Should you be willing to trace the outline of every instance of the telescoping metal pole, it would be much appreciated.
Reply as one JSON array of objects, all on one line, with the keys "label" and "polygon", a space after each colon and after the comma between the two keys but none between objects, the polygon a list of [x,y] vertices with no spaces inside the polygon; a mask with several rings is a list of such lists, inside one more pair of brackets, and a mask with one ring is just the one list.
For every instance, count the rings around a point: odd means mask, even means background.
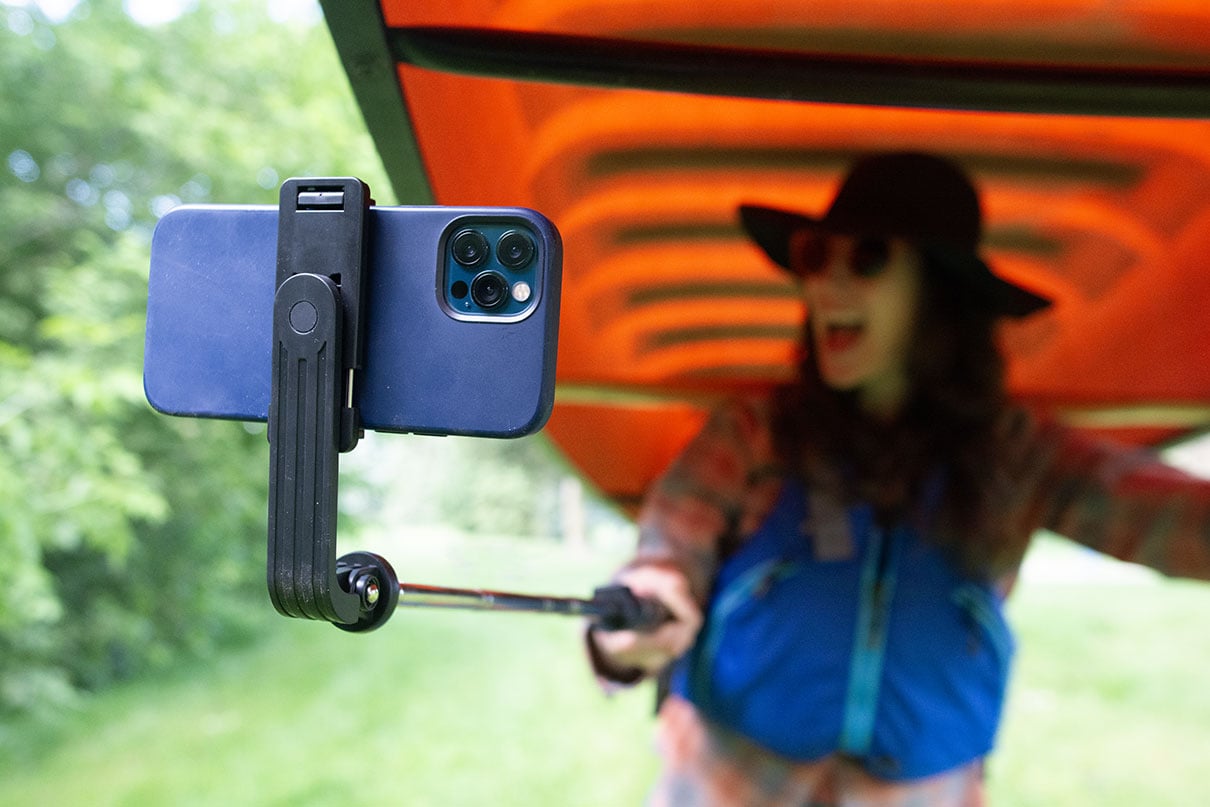
[{"label": "telescoping metal pole", "polygon": [[472,610],[549,613],[588,617],[600,628],[606,630],[653,630],[670,618],[666,609],[657,601],[638,597],[627,587],[615,585],[595,589],[592,599],[524,594],[478,589],[444,587],[400,582],[399,606]]},{"label": "telescoping metal pole", "polygon": [[366,552],[354,552],[342,556],[336,563],[336,579],[342,591],[357,598],[362,605],[361,616],[355,622],[334,624],[343,630],[356,632],[374,630],[386,621],[397,606],[493,611],[548,613],[586,617],[593,621],[595,627],[605,631],[626,630],[653,631],[673,617],[658,600],[636,596],[627,586],[609,585],[596,589],[590,599],[526,594],[481,589],[459,588],[400,582],[390,563],[380,556]]}]

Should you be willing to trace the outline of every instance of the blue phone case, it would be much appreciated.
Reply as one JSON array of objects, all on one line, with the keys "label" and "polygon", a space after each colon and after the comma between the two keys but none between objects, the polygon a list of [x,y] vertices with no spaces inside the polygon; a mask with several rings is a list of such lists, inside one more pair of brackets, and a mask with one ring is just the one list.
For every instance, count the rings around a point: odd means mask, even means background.
[{"label": "blue phone case", "polygon": [[[532,433],[544,426],[553,405],[562,253],[558,230],[541,214],[520,208],[371,207],[364,367],[353,388],[365,428],[381,431],[509,437]],[[153,407],[166,414],[254,421],[266,419],[270,403],[273,302],[276,289],[277,206],[203,206],[179,206],[160,220],[152,240],[144,368],[145,394]],[[468,226],[492,233],[519,230],[532,236],[537,252],[526,270],[511,270],[493,253],[471,271],[451,256],[451,237]],[[511,295],[497,310],[481,311],[469,302],[465,277],[489,270],[511,280],[524,271],[523,290]]]}]

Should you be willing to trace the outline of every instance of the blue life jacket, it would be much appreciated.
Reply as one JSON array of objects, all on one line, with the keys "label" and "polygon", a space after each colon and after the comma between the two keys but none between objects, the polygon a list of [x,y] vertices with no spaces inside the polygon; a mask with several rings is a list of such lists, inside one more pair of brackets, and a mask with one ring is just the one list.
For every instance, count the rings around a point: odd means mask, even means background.
[{"label": "blue life jacket", "polygon": [[722,565],[698,642],[674,670],[671,690],[692,702],[706,718],[794,761],[812,761],[837,752],[857,758],[872,775],[891,780],[915,779],[943,772],[986,755],[992,749],[1006,690],[1013,640],[1002,611],[1002,598],[989,586],[964,576],[942,550],[924,540],[913,525],[880,528],[869,505],[835,506],[836,518],[812,519],[802,483],[787,482],[765,523]]}]

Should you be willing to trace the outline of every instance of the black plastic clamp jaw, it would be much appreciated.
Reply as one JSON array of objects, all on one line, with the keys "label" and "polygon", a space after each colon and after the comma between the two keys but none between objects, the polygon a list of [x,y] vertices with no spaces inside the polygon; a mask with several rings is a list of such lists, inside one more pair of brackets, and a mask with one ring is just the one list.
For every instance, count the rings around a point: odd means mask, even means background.
[{"label": "black plastic clamp jaw", "polygon": [[268,418],[270,458],[267,571],[269,594],[276,609],[285,616],[329,621],[348,631],[372,630],[387,621],[398,598],[398,580],[384,558],[358,552],[336,561],[336,550],[339,453],[352,450],[363,433],[352,393],[362,363],[370,197],[368,187],[357,178],[289,179],[282,185],[279,206],[276,294],[274,299],[271,403]]}]

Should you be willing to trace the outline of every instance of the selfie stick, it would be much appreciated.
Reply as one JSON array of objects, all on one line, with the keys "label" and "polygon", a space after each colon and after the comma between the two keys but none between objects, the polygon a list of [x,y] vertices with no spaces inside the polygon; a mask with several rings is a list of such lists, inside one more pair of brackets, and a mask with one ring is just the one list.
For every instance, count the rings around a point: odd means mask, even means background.
[{"label": "selfie stick", "polygon": [[343,556],[337,564],[337,576],[343,588],[358,592],[370,606],[359,622],[351,626],[337,625],[348,630],[368,630],[382,623],[396,606],[422,608],[541,613],[586,617],[599,629],[608,631],[623,630],[652,631],[672,618],[667,609],[657,600],[637,597],[627,586],[613,585],[596,588],[591,599],[527,594],[480,589],[446,587],[398,581],[394,571],[384,559],[371,553],[356,552]]},{"label": "selfie stick", "polygon": [[337,506],[339,453],[352,451],[363,433],[354,394],[363,355],[365,291],[368,284],[369,188],[357,178],[288,179],[282,186],[279,204],[276,280],[273,317],[272,377],[268,427],[270,454],[267,572],[269,595],[276,609],[285,616],[327,621],[346,631],[363,632],[382,626],[400,602],[413,606],[576,614],[591,617],[602,629],[653,628],[669,618],[662,606],[615,585],[597,590],[591,600],[400,584],[388,561],[377,555],[359,551],[336,559]]}]

